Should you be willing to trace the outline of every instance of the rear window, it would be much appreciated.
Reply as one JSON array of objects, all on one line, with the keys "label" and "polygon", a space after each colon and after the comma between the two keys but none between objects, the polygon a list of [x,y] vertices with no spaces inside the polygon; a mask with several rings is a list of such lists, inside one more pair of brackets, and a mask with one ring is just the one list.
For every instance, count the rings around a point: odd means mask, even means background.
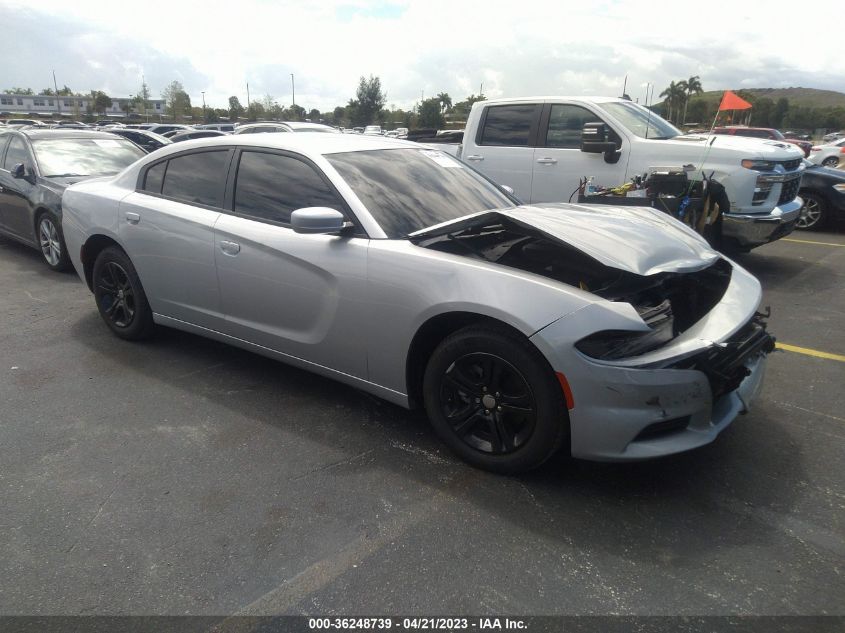
[{"label": "rear window", "polygon": [[480,144],[492,146],[528,146],[531,127],[534,121],[539,106],[534,104],[522,104],[518,105],[494,106],[487,108]]},{"label": "rear window", "polygon": [[228,150],[221,150],[189,154],[170,159],[167,166],[161,191],[162,195],[189,203],[217,207],[223,207],[223,186],[226,175],[225,171],[229,154]]},{"label": "rear window", "polygon": [[95,176],[103,176],[116,174],[146,155],[144,151],[127,139],[119,137],[111,138],[65,138],[33,139],[32,144],[41,173],[46,177]]}]

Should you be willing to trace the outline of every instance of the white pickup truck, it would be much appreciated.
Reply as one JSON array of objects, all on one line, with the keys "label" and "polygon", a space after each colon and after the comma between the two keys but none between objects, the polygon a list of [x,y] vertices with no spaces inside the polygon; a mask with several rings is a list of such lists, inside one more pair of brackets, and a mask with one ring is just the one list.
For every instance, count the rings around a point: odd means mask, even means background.
[{"label": "white pickup truck", "polygon": [[720,204],[723,212],[723,236],[727,244],[739,250],[747,250],[783,237],[793,230],[802,202],[797,196],[804,169],[801,150],[794,145],[773,141],[723,135],[683,135],[677,128],[647,109],[628,100],[604,97],[536,97],[475,102],[468,118],[462,145],[454,148],[457,155],[499,184],[509,186],[524,203],[566,201],[577,192],[580,179],[592,176],[595,184],[601,186],[617,186],[652,168],[692,165],[724,186],[727,199]]}]

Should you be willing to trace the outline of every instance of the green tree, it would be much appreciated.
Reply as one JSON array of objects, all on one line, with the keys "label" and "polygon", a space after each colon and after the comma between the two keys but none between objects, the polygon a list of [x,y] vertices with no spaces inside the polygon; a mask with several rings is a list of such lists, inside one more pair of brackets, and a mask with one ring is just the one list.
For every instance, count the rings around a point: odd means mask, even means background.
[{"label": "green tree", "polygon": [[448,93],[442,92],[437,94],[436,98],[437,98],[439,102],[441,107],[441,111],[444,113],[450,112],[452,108],[452,100]]},{"label": "green tree", "polygon": [[165,100],[167,109],[169,109],[174,120],[182,118],[186,113],[190,113],[191,107],[190,97],[185,91],[181,82],[174,80],[162,91],[161,95]]},{"label": "green tree", "polygon": [[685,81],[681,82],[685,92],[683,116],[680,124],[685,124],[687,119],[687,108],[690,98],[694,95],[699,95],[703,93],[703,88],[698,75],[692,76]]},{"label": "green tree", "polygon": [[30,96],[34,95],[33,89],[27,88],[14,87],[3,91],[8,94],[14,94],[24,96]]},{"label": "green tree", "polygon": [[54,90],[50,88],[45,88],[38,92],[39,96],[43,95],[44,96],[54,96],[55,94]]},{"label": "green tree", "polygon": [[238,97],[233,95],[229,97],[228,101],[229,105],[228,115],[231,121],[236,121],[240,117],[244,116],[244,109],[239,100]]},{"label": "green tree", "polygon": [[112,99],[102,91],[91,91],[91,105],[90,107],[93,112],[104,115],[107,109],[111,107],[113,103]]},{"label": "green tree", "polygon": [[659,96],[664,98],[664,112],[668,120],[672,123],[676,118],[676,113],[683,102],[685,95],[685,89],[683,85],[677,83],[673,80],[669,85]]},{"label": "green tree", "polygon": [[360,78],[355,100],[350,100],[347,110],[352,120],[352,124],[356,126],[363,126],[371,124],[377,117],[379,113],[383,108],[386,102],[386,96],[382,91],[380,79],[371,75],[367,80],[363,75]]},{"label": "green tree", "polygon": [[423,128],[430,128],[441,129],[445,124],[445,120],[441,108],[441,102],[437,97],[423,100],[419,108],[418,121],[418,125]]},{"label": "green tree", "polygon": [[63,88],[59,89],[57,93],[55,94],[58,96],[74,96],[74,92],[66,85],[64,85]]},{"label": "green tree", "polygon": [[266,113],[263,105],[259,102],[252,102],[249,106],[246,111],[246,116],[248,120],[253,121],[264,118]]},{"label": "green tree", "polygon": [[790,108],[788,99],[784,98],[780,98],[776,103],[770,119],[771,127],[777,128],[781,127]]},{"label": "green tree", "polygon": [[308,113],[307,117],[310,121],[315,123],[319,123],[321,119],[321,114],[318,109],[312,108]]}]

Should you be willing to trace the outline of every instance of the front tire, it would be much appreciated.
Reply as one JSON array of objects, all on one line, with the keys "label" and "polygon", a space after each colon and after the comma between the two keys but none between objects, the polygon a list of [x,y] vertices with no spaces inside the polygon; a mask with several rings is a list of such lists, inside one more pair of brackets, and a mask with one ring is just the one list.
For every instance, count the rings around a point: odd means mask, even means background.
[{"label": "front tire", "polygon": [[96,304],[100,315],[115,335],[126,340],[141,340],[149,337],[152,333],[154,326],[151,310],[142,285],[133,264],[124,251],[117,247],[108,247],[99,254],[94,263],[92,279]]},{"label": "front tire", "polygon": [[838,166],[839,161],[838,157],[834,156],[829,157],[824,159],[821,163],[822,166],[830,168],[834,168]]},{"label": "front tire", "polygon": [[59,272],[70,268],[70,262],[67,252],[60,223],[54,213],[50,211],[43,211],[38,215],[36,223],[36,235],[40,251],[44,261],[51,270]]},{"label": "front tire", "polygon": [[803,205],[800,210],[800,214],[795,224],[796,228],[801,229],[817,230],[823,228],[826,223],[828,218],[827,207],[827,201],[822,197],[816,194],[808,192],[801,192],[800,195],[803,200]]},{"label": "front tire", "polygon": [[533,345],[523,337],[504,328],[476,325],[462,329],[446,338],[434,351],[426,368],[423,384],[425,407],[434,429],[447,446],[466,461],[482,469],[508,474],[518,473],[537,468],[558,451],[569,433],[568,415],[562,389],[547,361]]}]

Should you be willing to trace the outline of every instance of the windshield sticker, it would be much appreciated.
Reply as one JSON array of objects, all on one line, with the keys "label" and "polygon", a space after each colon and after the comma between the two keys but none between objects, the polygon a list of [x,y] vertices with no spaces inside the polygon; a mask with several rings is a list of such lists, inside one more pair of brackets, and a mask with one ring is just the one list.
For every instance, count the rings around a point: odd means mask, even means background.
[{"label": "windshield sticker", "polygon": [[460,162],[451,158],[446,154],[440,151],[432,150],[422,150],[419,152],[439,165],[446,168],[462,168]]},{"label": "windshield sticker", "polygon": [[92,139],[95,144],[101,147],[107,148],[122,147],[121,141],[114,139]]}]

